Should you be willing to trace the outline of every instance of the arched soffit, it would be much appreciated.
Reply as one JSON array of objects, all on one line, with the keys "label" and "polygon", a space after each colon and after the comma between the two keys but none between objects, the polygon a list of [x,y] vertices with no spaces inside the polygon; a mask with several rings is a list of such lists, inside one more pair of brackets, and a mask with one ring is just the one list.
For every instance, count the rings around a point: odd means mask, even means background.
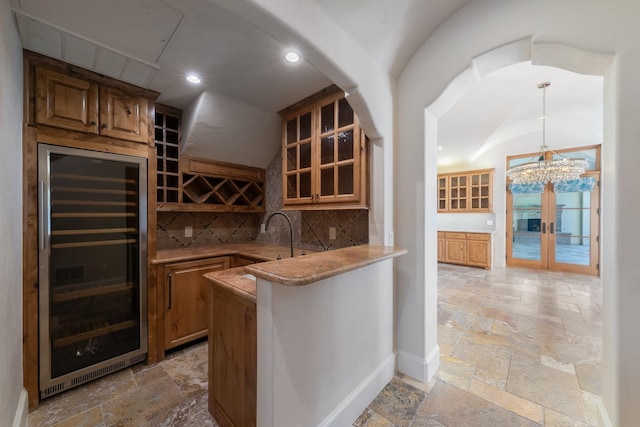
[{"label": "arched soffit", "polygon": [[472,59],[470,65],[451,81],[439,97],[427,108],[427,112],[437,119],[443,116],[470,88],[474,86],[485,76],[500,69],[530,60],[533,65],[545,65],[563,69],[581,74],[603,76],[612,61],[613,55],[586,51],[560,44],[550,43],[534,43],[532,38],[524,38],[493,49]]}]

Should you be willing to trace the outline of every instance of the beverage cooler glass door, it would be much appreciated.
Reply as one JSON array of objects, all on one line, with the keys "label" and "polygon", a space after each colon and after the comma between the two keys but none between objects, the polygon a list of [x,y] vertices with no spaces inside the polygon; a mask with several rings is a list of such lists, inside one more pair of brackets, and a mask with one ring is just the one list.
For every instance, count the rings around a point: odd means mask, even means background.
[{"label": "beverage cooler glass door", "polygon": [[147,351],[146,301],[147,273],[146,265],[147,159],[135,157],[39,144],[38,174],[39,178],[39,260],[40,392],[44,398],[143,360]]}]

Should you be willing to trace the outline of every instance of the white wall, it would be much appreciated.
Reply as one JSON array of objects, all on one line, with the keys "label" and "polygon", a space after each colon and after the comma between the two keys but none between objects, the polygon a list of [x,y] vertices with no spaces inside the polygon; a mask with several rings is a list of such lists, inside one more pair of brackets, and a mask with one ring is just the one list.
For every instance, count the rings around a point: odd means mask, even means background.
[{"label": "white wall", "polygon": [[385,278],[391,274],[393,260],[387,260],[304,286],[288,286],[277,284],[258,278],[257,289],[258,382],[257,403],[257,419],[259,427],[298,426],[342,426],[351,425],[385,385],[390,381],[394,373],[395,357],[393,350],[393,284]]},{"label": "white wall", "polygon": [[0,318],[0,349],[0,426],[11,426],[15,422],[26,422],[26,392],[23,388],[22,374],[22,166],[22,53],[8,1],[0,1],[0,129],[2,129],[2,154],[0,158],[0,231]]},{"label": "white wall", "polygon": [[[640,14],[640,4],[632,0],[605,1],[579,1],[473,0],[446,22],[423,44],[399,79],[397,98],[398,129],[395,192],[398,209],[396,213],[396,235],[398,244],[410,248],[409,254],[398,260],[398,286],[425,306],[406,299],[405,308],[412,311],[403,315],[409,320],[430,319],[437,310],[436,299],[428,297],[436,286],[437,272],[435,263],[431,262],[436,247],[435,208],[435,162],[429,158],[436,155],[435,146],[423,144],[438,123],[424,111],[460,72],[468,67],[473,58],[500,46],[531,36],[534,44],[549,42],[593,52],[612,53],[616,58],[605,74],[605,140],[603,144],[603,243],[604,339],[603,362],[604,404],[612,425],[631,426],[640,418],[640,371],[636,366],[640,356],[640,337],[634,329],[640,321],[640,247],[640,229],[629,226],[640,209],[640,193],[636,188],[640,172],[634,164],[640,156],[640,122],[637,117],[640,106],[640,81],[636,78],[640,70],[640,28],[637,24]],[[435,328],[426,323],[424,331],[400,327],[399,347],[411,342],[426,342],[422,355],[426,360],[431,350],[437,348]],[[430,183],[423,190],[423,182]]]}]

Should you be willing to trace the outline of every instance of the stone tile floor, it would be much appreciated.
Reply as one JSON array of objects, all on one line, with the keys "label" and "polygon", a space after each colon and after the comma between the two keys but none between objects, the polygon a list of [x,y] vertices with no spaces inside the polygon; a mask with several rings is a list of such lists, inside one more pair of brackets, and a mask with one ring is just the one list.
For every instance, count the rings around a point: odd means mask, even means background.
[{"label": "stone tile floor", "polygon": [[[526,426],[596,426],[596,410],[601,388],[600,374],[602,317],[601,312],[601,281],[597,278],[572,274],[497,267],[491,271],[440,264],[438,278],[438,340],[441,351],[441,364],[433,380],[427,385],[401,375],[393,379],[353,424],[360,427],[389,426],[433,427]],[[207,345],[203,342],[170,354],[165,361],[153,366],[137,365],[44,401],[28,418],[28,426],[155,426],[217,426],[207,412]]]}]

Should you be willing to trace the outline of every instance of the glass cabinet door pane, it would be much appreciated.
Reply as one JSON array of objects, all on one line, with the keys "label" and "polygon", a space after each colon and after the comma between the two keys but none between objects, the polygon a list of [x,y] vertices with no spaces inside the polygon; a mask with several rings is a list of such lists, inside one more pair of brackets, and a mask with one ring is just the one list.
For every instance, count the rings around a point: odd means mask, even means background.
[{"label": "glass cabinet door pane", "polygon": [[293,171],[297,169],[298,169],[297,152],[297,146],[295,146],[287,148],[287,171]]},{"label": "glass cabinet door pane", "polygon": [[334,149],[334,135],[330,135],[325,137],[321,138],[321,164],[334,163],[335,159]]},{"label": "glass cabinet door pane", "polygon": [[352,109],[346,100],[347,99],[343,98],[338,101],[338,126],[339,128],[350,125],[354,123],[354,114]]},{"label": "glass cabinet door pane", "polygon": [[299,140],[302,140],[307,139],[311,137],[311,114],[310,112],[301,116],[300,117],[300,123]]},{"label": "glass cabinet door pane", "polygon": [[290,144],[296,141],[297,141],[297,118],[295,118],[288,121],[287,120],[286,129],[286,140],[287,144]]},{"label": "glass cabinet door pane", "polygon": [[305,143],[299,145],[300,155],[300,163],[299,168],[302,169],[311,167],[311,143]]},{"label": "glass cabinet door pane", "polygon": [[338,132],[338,161],[350,160],[354,158],[354,150],[353,129],[345,132]]},{"label": "glass cabinet door pane", "polygon": [[312,193],[311,186],[311,174],[308,172],[304,173],[300,173],[299,178],[300,176],[300,197],[302,198],[311,197]]},{"label": "glass cabinet door pane", "polygon": [[321,196],[331,196],[335,194],[334,189],[334,171],[333,167],[328,169],[321,169]]},{"label": "glass cabinet door pane", "polygon": [[320,113],[321,117],[320,118],[320,133],[326,133],[334,130],[334,103],[332,103],[322,107]]},{"label": "glass cabinet door pane", "polygon": [[354,168],[352,164],[341,166],[338,167],[338,194],[343,195],[350,194],[354,194]]}]

